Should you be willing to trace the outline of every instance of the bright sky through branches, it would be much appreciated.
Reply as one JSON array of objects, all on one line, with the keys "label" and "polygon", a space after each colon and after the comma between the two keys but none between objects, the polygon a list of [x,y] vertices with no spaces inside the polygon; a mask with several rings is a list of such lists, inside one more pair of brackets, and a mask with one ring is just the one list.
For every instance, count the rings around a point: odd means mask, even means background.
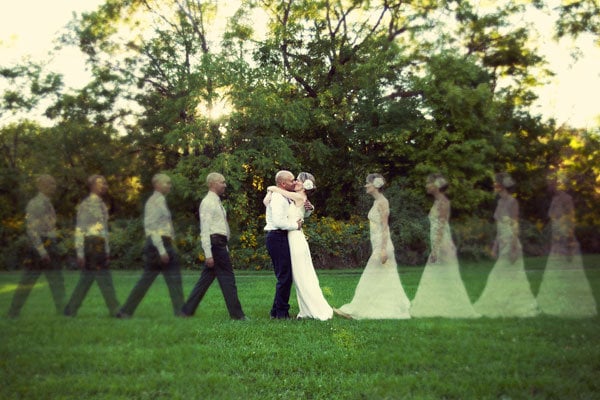
[{"label": "bright sky through branches", "polygon": [[[559,124],[565,124],[576,127],[590,128],[599,126],[600,109],[598,98],[600,91],[600,48],[594,46],[592,38],[584,37],[576,43],[580,49],[580,57],[577,61],[571,57],[574,47],[569,39],[564,39],[558,44],[551,40],[552,26],[552,19],[542,13],[536,13],[532,18],[532,23],[541,35],[540,51],[548,58],[550,68],[557,74],[548,85],[538,90],[540,98],[532,110],[532,114],[542,114],[545,119],[555,118]],[[52,1],[40,0],[0,0],[0,6],[3,11],[0,15],[0,65],[10,65],[19,61],[28,56],[35,61],[44,61],[49,59],[48,53],[54,48],[53,40],[72,18],[72,12],[82,13],[94,9],[105,0],[56,0]],[[62,51],[54,56],[49,66],[50,70],[64,74],[66,85],[70,87],[81,87],[90,77],[85,70],[84,57],[77,49],[71,48]],[[235,7],[224,7],[225,1],[218,4],[230,14]]]}]

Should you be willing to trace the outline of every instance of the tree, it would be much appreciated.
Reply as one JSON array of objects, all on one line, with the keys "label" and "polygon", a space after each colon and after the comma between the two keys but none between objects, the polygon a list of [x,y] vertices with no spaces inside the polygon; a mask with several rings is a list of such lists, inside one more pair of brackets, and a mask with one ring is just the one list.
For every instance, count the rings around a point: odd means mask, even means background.
[{"label": "tree", "polygon": [[[552,150],[561,144],[553,135],[553,126],[544,124],[527,109],[535,98],[531,90],[546,74],[544,62],[528,44],[529,27],[515,22],[527,7],[521,2],[506,1],[486,7],[467,1],[276,0],[244,1],[228,20],[222,35],[212,35],[218,29],[218,14],[231,3],[194,0],[137,0],[125,1],[107,0],[102,6],[76,20],[64,42],[77,44],[86,55],[95,78],[80,91],[62,95],[46,113],[57,123],[55,135],[65,129],[73,133],[66,143],[87,143],[88,138],[105,144],[118,158],[101,166],[120,176],[122,181],[145,185],[156,171],[171,173],[175,188],[169,201],[174,212],[190,222],[206,189],[204,179],[209,171],[220,171],[228,178],[231,224],[243,230],[259,230],[263,193],[278,169],[308,170],[316,174],[318,190],[314,199],[320,214],[345,219],[363,211],[361,189],[365,174],[378,171],[384,173],[401,200],[415,203],[410,218],[423,218],[419,210],[429,207],[422,183],[429,172],[440,171],[450,178],[456,214],[489,217],[493,199],[490,186],[493,171],[510,170],[523,185],[519,195],[528,211],[538,212],[533,205]],[[124,215],[133,215],[133,201],[119,198]],[[92,155],[79,165],[92,169],[98,159]],[[72,158],[78,150],[66,149],[59,154]],[[265,30],[260,32],[257,15],[265,18]],[[230,106],[230,113],[216,112],[223,104]],[[118,169],[122,159],[134,161]],[[137,202],[145,194],[137,189]]]},{"label": "tree", "polygon": [[588,33],[596,37],[596,42],[600,47],[600,4],[595,0],[578,0],[574,1],[562,1],[558,8],[559,16],[556,22],[556,37],[561,38],[568,36],[577,37],[583,34]]},{"label": "tree", "polygon": [[46,99],[52,100],[57,98],[60,93],[63,86],[62,76],[58,74],[50,72],[46,72],[43,65],[26,60],[23,64],[12,66],[0,66],[0,77],[2,80],[2,97],[0,100],[0,119],[4,123],[10,119],[15,120],[31,113],[40,103]]}]

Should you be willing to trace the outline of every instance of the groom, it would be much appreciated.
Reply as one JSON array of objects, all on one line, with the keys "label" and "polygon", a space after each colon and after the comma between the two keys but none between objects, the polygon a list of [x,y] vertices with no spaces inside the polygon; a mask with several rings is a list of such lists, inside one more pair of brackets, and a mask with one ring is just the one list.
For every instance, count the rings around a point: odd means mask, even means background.
[{"label": "groom", "polygon": [[[289,319],[289,300],[292,282],[293,282],[290,252],[287,235],[288,231],[299,230],[302,226],[302,220],[292,221],[288,219],[288,211],[291,200],[286,199],[284,196],[278,193],[273,193],[266,209],[266,222],[265,231],[267,231],[266,238],[266,246],[272,261],[277,280],[275,296],[270,315],[272,319]],[[293,174],[289,171],[281,170],[275,176],[276,185],[281,188],[287,191],[294,191],[296,182]],[[314,207],[307,201],[305,208],[310,210]]]}]

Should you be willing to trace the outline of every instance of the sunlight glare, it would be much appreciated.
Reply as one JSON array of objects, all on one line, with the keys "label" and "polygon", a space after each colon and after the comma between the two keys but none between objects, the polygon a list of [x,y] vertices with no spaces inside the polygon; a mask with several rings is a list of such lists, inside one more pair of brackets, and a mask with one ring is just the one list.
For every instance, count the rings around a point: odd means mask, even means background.
[{"label": "sunlight glare", "polygon": [[[7,284],[0,287],[0,294],[9,293],[15,292],[18,287],[18,284]],[[38,289],[48,285],[46,284],[48,283],[43,282],[36,282],[33,287],[33,289]]]},{"label": "sunlight glare", "polygon": [[197,105],[196,110],[198,116],[203,117],[209,119],[213,121],[219,120],[226,117],[232,113],[232,106],[225,98],[221,98],[218,100],[213,102],[210,107],[206,101],[202,101]]}]

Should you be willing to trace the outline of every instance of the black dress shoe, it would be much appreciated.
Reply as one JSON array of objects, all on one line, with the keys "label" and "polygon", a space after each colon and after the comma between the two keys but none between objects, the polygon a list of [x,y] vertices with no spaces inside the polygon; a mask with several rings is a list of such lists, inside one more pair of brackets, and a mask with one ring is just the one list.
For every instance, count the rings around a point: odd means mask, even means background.
[{"label": "black dress shoe", "polygon": [[115,315],[116,318],[121,319],[130,319],[131,317],[132,316],[122,311],[118,311]]},{"label": "black dress shoe", "polygon": [[276,320],[289,320],[291,319],[289,315],[287,316],[271,316],[271,319]]}]

